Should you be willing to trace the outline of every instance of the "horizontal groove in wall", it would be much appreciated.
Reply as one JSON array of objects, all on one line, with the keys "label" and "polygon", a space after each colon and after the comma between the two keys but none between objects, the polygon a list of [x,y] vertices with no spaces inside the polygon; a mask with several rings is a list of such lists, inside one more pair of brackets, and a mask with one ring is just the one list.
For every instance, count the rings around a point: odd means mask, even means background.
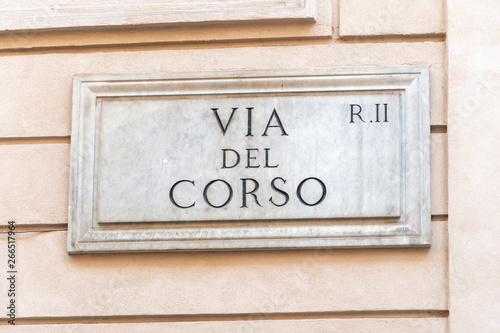
[{"label": "horizontal groove in wall", "polygon": [[[16,233],[42,232],[63,231],[68,231],[68,224],[64,223],[58,224],[16,224]],[[448,215],[431,215],[431,221],[436,222],[444,222],[448,221]],[[7,233],[9,230],[7,225],[0,225],[0,233]]]},{"label": "horizontal groove in wall", "polygon": [[431,133],[447,133],[447,125],[431,125],[430,129]]},{"label": "horizontal groove in wall", "polygon": [[386,35],[376,36],[372,35],[366,36],[340,36],[339,41],[341,43],[399,43],[403,42],[408,43],[433,42],[444,42],[446,39],[446,33],[438,33],[436,34],[414,35]]},{"label": "horizontal groove in wall", "polygon": [[436,222],[444,222],[448,221],[448,215],[442,214],[440,215],[432,215],[431,217],[431,221]]},{"label": "horizontal groove in wall", "polygon": [[117,43],[77,45],[45,46],[24,47],[14,48],[0,48],[0,56],[25,55],[57,53],[85,53],[108,52],[144,51],[167,50],[202,49],[227,48],[250,47],[277,46],[285,46],[306,45],[327,44],[331,41],[330,37],[299,38],[293,37],[282,37],[280,38],[274,38],[258,39],[250,38],[230,39],[222,41],[218,40],[210,41],[185,41],[157,42],[135,42],[127,43],[123,42]]},{"label": "horizontal groove in wall", "polygon": [[[68,224],[64,223],[58,224],[19,224],[18,225],[16,221],[16,227],[15,232],[18,233],[40,232],[63,231],[68,231]],[[7,225],[0,225],[0,234],[9,232],[8,225]]]},{"label": "horizontal groove in wall", "polygon": [[[245,313],[223,314],[185,314],[163,315],[143,315],[121,316],[86,316],[64,317],[28,317],[24,318],[20,317],[16,318],[16,325],[66,324],[90,324],[113,323],[141,323],[164,322],[198,322],[221,321],[250,321],[273,320],[293,320],[316,319],[371,319],[384,318],[388,319],[407,318],[445,318],[449,316],[449,310],[380,310],[378,311],[342,311],[308,312],[263,313]],[[8,321],[2,321],[1,324],[6,325]]]},{"label": "horizontal groove in wall", "polygon": [[[46,137],[20,137],[0,138],[0,145],[11,145],[34,144],[46,144],[65,143],[69,144],[71,141],[71,136],[48,136]],[[447,125],[431,125],[430,132],[434,134],[443,133],[447,133]]]},{"label": "horizontal groove in wall", "polygon": [[5,48],[0,47],[0,56],[28,55],[33,54],[62,53],[83,53],[106,52],[142,51],[188,49],[230,48],[245,47],[282,46],[316,45],[323,44],[350,44],[373,43],[410,43],[433,42],[444,42],[446,39],[446,34],[427,35],[413,35],[359,36],[347,36],[339,38],[335,36],[299,37],[283,37],[260,39],[250,38],[246,38],[206,41],[208,40],[194,41],[162,41],[140,42],[124,42],[96,44],[76,45],[16,46]]},{"label": "horizontal groove in wall", "polygon": [[45,137],[18,137],[4,138],[0,138],[0,145],[12,145],[33,144],[47,144],[66,143],[70,143],[72,137],[68,136],[49,136]]}]

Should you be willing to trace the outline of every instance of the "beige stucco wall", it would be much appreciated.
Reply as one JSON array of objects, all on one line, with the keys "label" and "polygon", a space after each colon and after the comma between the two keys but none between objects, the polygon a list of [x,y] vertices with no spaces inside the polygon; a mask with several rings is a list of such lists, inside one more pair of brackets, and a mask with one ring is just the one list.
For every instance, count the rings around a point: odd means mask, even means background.
[{"label": "beige stucco wall", "polygon": [[498,144],[500,137],[498,104],[500,100],[500,63],[498,59],[500,52],[500,23],[493,13],[500,12],[500,2],[484,0],[470,6],[469,2],[460,0],[450,0],[448,7],[448,100],[449,142],[450,216],[449,220],[450,258],[450,327],[453,332],[500,332],[500,245],[498,236],[500,231],[500,202],[498,192],[500,184],[500,149]]},{"label": "beige stucco wall", "polygon": [[[497,2],[484,0],[473,6],[464,1],[445,1],[321,0],[317,25],[290,22],[256,25],[144,27],[140,29],[67,30],[24,32],[4,32],[0,34],[0,212],[0,252],[6,252],[6,222],[12,218],[17,221],[18,277],[18,330],[25,332],[94,332],[98,331],[209,332],[446,332],[500,332],[500,273],[497,217],[498,207],[498,157],[495,102],[499,97],[487,87],[499,87],[493,74],[498,72],[498,23],[485,14],[498,12]],[[69,151],[71,120],[72,76],[78,73],[117,73],[310,68],[331,67],[417,65],[431,66],[431,176],[432,248],[256,252],[172,253],[68,256],[66,249],[69,178]],[[457,117],[464,103],[476,103],[484,116]],[[0,306],[6,303],[7,282],[0,278]],[[479,89],[476,101],[464,100]],[[0,330],[11,328],[2,319]],[[451,219],[448,223],[448,199]]]}]

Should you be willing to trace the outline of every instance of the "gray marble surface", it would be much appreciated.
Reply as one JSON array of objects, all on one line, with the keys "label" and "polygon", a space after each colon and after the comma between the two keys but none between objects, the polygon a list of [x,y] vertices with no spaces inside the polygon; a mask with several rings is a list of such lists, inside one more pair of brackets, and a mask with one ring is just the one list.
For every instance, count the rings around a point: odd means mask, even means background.
[{"label": "gray marble surface", "polygon": [[[401,125],[399,93],[370,95],[263,96],[241,97],[205,97],[103,101],[100,110],[97,139],[97,221],[102,222],[114,222],[283,219],[304,218],[397,217],[401,216]],[[355,115],[351,124],[351,103],[363,107],[359,117]],[[187,180],[174,188],[173,195],[174,203],[169,199],[172,186],[180,180]],[[379,104],[379,123],[370,123],[369,117],[376,121],[376,104]],[[297,188],[302,181],[311,177],[300,187],[303,204],[297,194]],[[385,119],[384,104],[388,104],[388,123],[380,120]],[[251,112],[251,137],[248,133],[248,116]],[[233,195],[226,207],[216,208],[228,200],[232,191]],[[288,194],[288,203],[285,194],[272,189],[272,185]],[[203,195],[206,185],[215,180],[208,188],[205,200]],[[359,106],[353,106],[355,113],[359,112]],[[248,193],[243,197],[243,185]],[[218,108],[217,115],[210,108]],[[324,200],[316,204],[325,193]],[[223,127],[219,126],[218,116]]]}]

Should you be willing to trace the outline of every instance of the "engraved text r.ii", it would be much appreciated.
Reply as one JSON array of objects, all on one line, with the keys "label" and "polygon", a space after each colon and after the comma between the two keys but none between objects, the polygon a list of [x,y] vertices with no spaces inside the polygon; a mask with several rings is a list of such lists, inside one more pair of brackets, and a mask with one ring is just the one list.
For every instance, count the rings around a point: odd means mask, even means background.
[{"label": "engraved text r.ii", "polygon": [[[374,112],[366,111],[362,117],[361,113],[363,112],[361,105],[357,104],[350,104],[350,123],[355,123],[355,119],[359,120],[364,123],[379,123],[383,122],[385,123],[389,122],[388,119],[388,104],[384,102],[383,107],[379,106],[382,104],[375,104]],[[370,116],[371,114],[371,118],[369,121]],[[365,117],[365,119],[362,118]]]}]

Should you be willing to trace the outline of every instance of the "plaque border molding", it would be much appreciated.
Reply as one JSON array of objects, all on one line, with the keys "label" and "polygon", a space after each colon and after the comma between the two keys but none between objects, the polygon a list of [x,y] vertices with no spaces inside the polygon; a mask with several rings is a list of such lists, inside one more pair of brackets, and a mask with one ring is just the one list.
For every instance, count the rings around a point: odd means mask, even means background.
[{"label": "plaque border molding", "polygon": [[[267,250],[334,248],[362,248],[430,246],[431,226],[430,201],[430,123],[429,100],[429,66],[399,66],[388,67],[329,68],[269,71],[233,71],[159,74],[141,74],[75,75],[73,82],[73,103],[70,176],[68,240],[68,253],[190,251]],[[402,97],[403,126],[402,181],[403,207],[399,221],[371,221],[350,219],[348,224],[337,220],[274,220],[271,227],[269,221],[241,222],[237,221],[182,223],[123,223],[100,225],[94,220],[94,185],[97,177],[94,173],[95,143],[95,122],[100,98],[164,96],[235,95],[250,94],[331,92],[342,93],[357,92],[374,93],[383,91],[400,92]]]},{"label": "plaque border molding", "polygon": [[48,3],[21,9],[11,8],[0,9],[0,31],[7,31],[41,29],[95,28],[102,27],[122,27],[144,25],[160,25],[164,26],[173,25],[216,24],[285,22],[312,23],[317,22],[317,0],[287,0],[283,1],[255,0],[249,2],[196,0],[198,1],[154,3],[150,1],[138,2],[131,4],[110,4],[100,3],[92,5]]}]

